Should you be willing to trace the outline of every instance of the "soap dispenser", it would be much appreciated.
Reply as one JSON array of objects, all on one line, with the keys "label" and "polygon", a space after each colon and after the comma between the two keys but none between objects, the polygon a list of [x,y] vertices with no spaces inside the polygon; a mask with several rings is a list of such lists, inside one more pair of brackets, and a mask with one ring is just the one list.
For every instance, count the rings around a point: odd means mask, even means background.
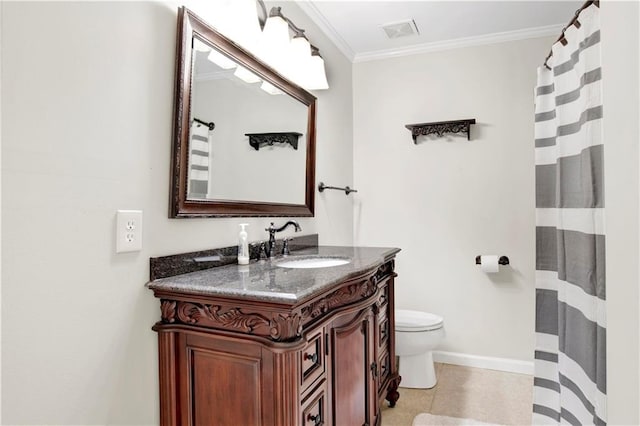
[{"label": "soap dispenser", "polygon": [[246,228],[244,228],[250,224],[244,223],[239,225],[241,229],[239,233],[238,248],[238,265],[245,265],[249,264],[249,257],[248,242]]}]

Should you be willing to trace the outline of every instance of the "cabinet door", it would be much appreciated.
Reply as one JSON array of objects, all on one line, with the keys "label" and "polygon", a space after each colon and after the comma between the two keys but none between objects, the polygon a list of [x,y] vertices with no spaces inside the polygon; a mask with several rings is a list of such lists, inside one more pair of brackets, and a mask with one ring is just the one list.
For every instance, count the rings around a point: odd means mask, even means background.
[{"label": "cabinet door", "polygon": [[374,318],[372,310],[369,308],[356,314],[349,314],[340,316],[333,321],[330,329],[331,341],[329,350],[331,358],[332,372],[333,417],[335,426],[348,425],[376,425],[377,405],[377,393],[375,383],[377,368],[374,358]]},{"label": "cabinet door", "polygon": [[[285,379],[278,385],[275,380],[272,367],[275,363],[271,352],[262,350],[259,345],[235,340],[215,339],[207,336],[193,335],[181,335],[179,339],[178,365],[180,369],[179,400],[180,425],[185,426],[217,425],[224,426],[253,425],[251,426],[282,424],[278,419],[292,419],[286,422],[292,424],[297,415],[297,409],[292,409],[290,413],[275,413],[273,407],[279,406],[278,399],[292,393]],[[275,388],[281,389],[281,395],[274,392]],[[298,402],[293,398],[294,405]],[[294,360],[295,353],[291,353]]]}]

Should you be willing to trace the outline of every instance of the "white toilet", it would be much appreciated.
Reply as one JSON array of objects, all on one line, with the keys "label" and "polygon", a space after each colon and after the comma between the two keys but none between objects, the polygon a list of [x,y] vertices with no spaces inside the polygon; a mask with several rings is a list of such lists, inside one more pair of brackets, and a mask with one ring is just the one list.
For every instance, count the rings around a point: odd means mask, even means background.
[{"label": "white toilet", "polygon": [[433,388],[437,382],[433,361],[432,352],[440,343],[444,337],[443,318],[434,314],[417,311],[396,309],[395,314],[395,321],[396,355],[400,357],[399,368],[399,373],[402,378],[400,386],[408,388]]}]

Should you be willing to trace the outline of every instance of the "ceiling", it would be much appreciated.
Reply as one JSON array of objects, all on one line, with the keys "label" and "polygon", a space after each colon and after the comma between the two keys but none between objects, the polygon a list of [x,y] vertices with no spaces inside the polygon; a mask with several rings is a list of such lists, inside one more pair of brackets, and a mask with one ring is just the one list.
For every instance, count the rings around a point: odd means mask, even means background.
[{"label": "ceiling", "polygon": [[[572,18],[583,2],[579,1],[385,1],[322,0],[298,0],[298,4],[351,61],[356,62],[457,47],[544,36],[559,35],[561,30]],[[388,40],[382,25],[412,19],[415,23],[420,34]]]}]

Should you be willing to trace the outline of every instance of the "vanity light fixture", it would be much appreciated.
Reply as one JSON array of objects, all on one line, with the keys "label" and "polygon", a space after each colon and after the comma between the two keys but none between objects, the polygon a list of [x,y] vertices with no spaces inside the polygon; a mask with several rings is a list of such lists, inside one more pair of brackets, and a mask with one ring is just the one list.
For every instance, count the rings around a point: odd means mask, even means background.
[{"label": "vanity light fixture", "polygon": [[325,90],[329,88],[325,70],[325,66],[323,58],[321,57],[318,49],[312,46],[312,52],[310,60],[310,65],[308,70],[309,74],[309,83],[305,87],[311,90]]},{"label": "vanity light fixture", "polygon": [[[317,47],[312,45],[304,33],[305,30],[298,27],[288,18],[283,15],[280,7],[273,7],[266,20],[259,20],[263,28],[262,35],[262,41],[259,56],[297,84],[309,90],[324,90],[329,88],[326,76],[325,65]],[[267,10],[262,0],[258,0],[265,16]],[[293,34],[293,38],[289,38],[290,30]]]},{"label": "vanity light fixture", "polygon": [[[281,7],[272,7],[268,15],[264,0],[227,0],[225,5],[218,8],[215,13],[216,19],[214,25],[218,30],[254,54],[282,75],[307,90],[324,90],[329,88],[327,80],[324,61],[319,52],[318,48],[311,43],[305,34],[305,30],[297,26],[282,13]],[[218,52],[209,54],[209,60],[224,69],[230,69],[234,67],[230,59]],[[198,40],[193,46],[194,50],[205,52],[214,52],[211,48]],[[218,5],[224,2],[210,2]],[[260,6],[260,13],[255,3]],[[242,70],[240,75],[247,75]]]}]

